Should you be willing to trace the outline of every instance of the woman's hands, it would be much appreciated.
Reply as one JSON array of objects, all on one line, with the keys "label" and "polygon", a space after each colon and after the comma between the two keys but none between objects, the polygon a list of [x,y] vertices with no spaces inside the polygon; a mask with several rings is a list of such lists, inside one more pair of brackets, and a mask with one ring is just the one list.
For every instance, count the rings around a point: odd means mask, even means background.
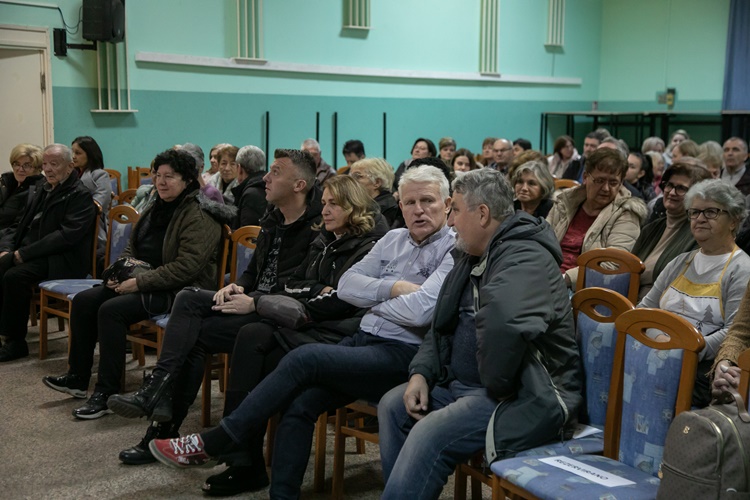
[{"label": "woman's hands", "polygon": [[130,278],[121,283],[116,282],[111,280],[107,282],[105,286],[111,289],[117,293],[121,295],[138,292],[139,290],[135,278]]}]

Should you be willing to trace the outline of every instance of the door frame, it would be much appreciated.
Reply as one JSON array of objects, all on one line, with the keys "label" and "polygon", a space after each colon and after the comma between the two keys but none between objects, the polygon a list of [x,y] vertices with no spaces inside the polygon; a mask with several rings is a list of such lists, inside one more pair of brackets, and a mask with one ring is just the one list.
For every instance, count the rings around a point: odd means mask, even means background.
[{"label": "door frame", "polygon": [[54,143],[54,127],[52,97],[51,61],[49,53],[50,39],[49,30],[45,28],[25,26],[0,24],[0,48],[6,48],[20,50],[26,50],[38,52],[41,59],[41,67],[44,75],[45,87],[42,105],[45,145]]}]

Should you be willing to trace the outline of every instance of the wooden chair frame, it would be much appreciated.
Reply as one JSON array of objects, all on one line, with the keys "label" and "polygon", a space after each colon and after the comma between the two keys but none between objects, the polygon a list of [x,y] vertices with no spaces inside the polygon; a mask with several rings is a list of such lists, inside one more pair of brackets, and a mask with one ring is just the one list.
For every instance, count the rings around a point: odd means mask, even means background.
[{"label": "wooden chair frame", "polygon": [[[337,500],[343,498],[343,483],[344,475],[346,439],[352,437],[357,439],[357,453],[364,453],[365,442],[379,444],[378,425],[368,427],[364,426],[364,417],[377,417],[377,407],[370,404],[365,401],[357,401],[336,410],[334,434],[334,458],[332,488],[332,499]],[[322,451],[323,457],[322,463],[318,463],[319,447],[316,446],[316,461],[315,480],[319,474],[323,475],[325,463],[324,461],[325,447]],[[323,433],[321,437],[325,439],[325,427],[323,427]],[[353,426],[348,424],[354,422]],[[318,468],[323,469],[318,472]]]},{"label": "wooden chair frame", "polygon": [[151,169],[146,167],[134,167],[128,166],[127,169],[128,189],[137,189],[141,184],[141,179],[145,177],[151,177]]},{"label": "wooden chair frame", "polygon": [[114,192],[115,197],[118,197],[122,191],[122,184],[121,179],[122,175],[118,170],[105,168],[104,170],[108,173],[111,179],[117,179],[117,189],[115,193]]},{"label": "wooden chair frame", "polygon": [[133,188],[134,189],[128,189],[120,193],[118,197],[118,204],[130,204],[135,197],[137,193],[137,189]]},{"label": "wooden chair frame", "polygon": [[[585,277],[585,271],[587,268],[606,275],[630,274],[630,282],[627,297],[634,305],[638,303],[638,297],[640,285],[640,276],[646,268],[639,258],[629,252],[623,250],[612,248],[601,248],[588,251],[582,254],[578,257],[577,262],[579,269],[576,286],[576,290],[581,290],[586,288]],[[614,263],[619,266],[618,269],[609,269],[601,264],[608,262]]]},{"label": "wooden chair frame", "polygon": [[571,179],[555,179],[554,184],[555,190],[566,189],[575,187],[580,186],[580,183],[575,180]]}]

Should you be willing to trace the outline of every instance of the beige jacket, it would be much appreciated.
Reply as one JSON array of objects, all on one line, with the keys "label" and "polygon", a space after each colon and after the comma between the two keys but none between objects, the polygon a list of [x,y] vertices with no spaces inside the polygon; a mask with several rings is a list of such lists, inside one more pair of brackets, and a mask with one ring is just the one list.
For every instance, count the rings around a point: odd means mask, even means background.
[{"label": "beige jacket", "polygon": [[[614,201],[602,210],[584,237],[581,254],[593,249],[610,247],[630,251],[639,235],[641,223],[645,220],[647,213],[647,208],[644,202],[637,198],[632,198],[630,193],[625,187],[621,187]],[[563,191],[557,199],[547,218],[555,233],[559,242],[563,239],[574,216],[586,198],[585,185],[576,188]],[[578,274],[578,267],[570,269],[566,272],[575,290]]]}]

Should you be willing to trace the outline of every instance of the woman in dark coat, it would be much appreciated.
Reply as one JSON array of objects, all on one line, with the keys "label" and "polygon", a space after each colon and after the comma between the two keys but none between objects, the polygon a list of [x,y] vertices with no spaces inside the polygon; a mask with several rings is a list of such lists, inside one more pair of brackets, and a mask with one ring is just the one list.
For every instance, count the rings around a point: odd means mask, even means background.
[{"label": "woman in dark coat", "polygon": [[[269,321],[248,324],[239,331],[232,356],[232,369],[226,392],[224,415],[230,414],[262,379],[275,368],[287,352],[301,345],[312,342],[334,344],[356,331],[364,311],[338,298],[336,291],[340,277],[353,265],[366,255],[388,228],[384,218],[374,212],[370,198],[361,185],[349,176],[335,176],[324,183],[321,231],[304,260],[287,283],[284,294],[297,299],[304,305],[310,322],[296,329],[280,327]],[[208,478],[203,489],[213,495],[231,495],[264,487],[269,483],[263,458],[263,435],[259,435],[250,443],[246,457],[249,461],[232,461],[226,471]],[[273,295],[262,299],[273,300]]]},{"label": "woman in dark coat", "polygon": [[23,211],[26,206],[31,187],[42,178],[41,172],[43,156],[41,147],[30,144],[19,144],[12,149],[10,156],[11,172],[7,172],[0,175],[0,231],[5,231],[20,220]]},{"label": "woman in dark coat", "polygon": [[112,412],[107,407],[108,396],[119,392],[124,362],[127,330],[130,325],[170,311],[175,294],[185,286],[213,287],[217,279],[217,257],[221,235],[221,224],[231,221],[231,214],[223,212],[224,207],[199,197],[198,172],[194,158],[184,150],[166,150],[154,159],[154,185],[159,195],[153,205],[144,212],[131,233],[130,242],[121,257],[132,257],[148,263],[151,268],[121,282],[112,281],[77,294],[73,300],[71,315],[72,335],[69,357],[69,372],[57,377],[44,377],[43,382],[50,388],[80,398],[86,398],[97,339],[100,344],[100,357],[97,382],[93,393],[85,405],[73,411],[74,417],[82,419],[95,419]]}]

